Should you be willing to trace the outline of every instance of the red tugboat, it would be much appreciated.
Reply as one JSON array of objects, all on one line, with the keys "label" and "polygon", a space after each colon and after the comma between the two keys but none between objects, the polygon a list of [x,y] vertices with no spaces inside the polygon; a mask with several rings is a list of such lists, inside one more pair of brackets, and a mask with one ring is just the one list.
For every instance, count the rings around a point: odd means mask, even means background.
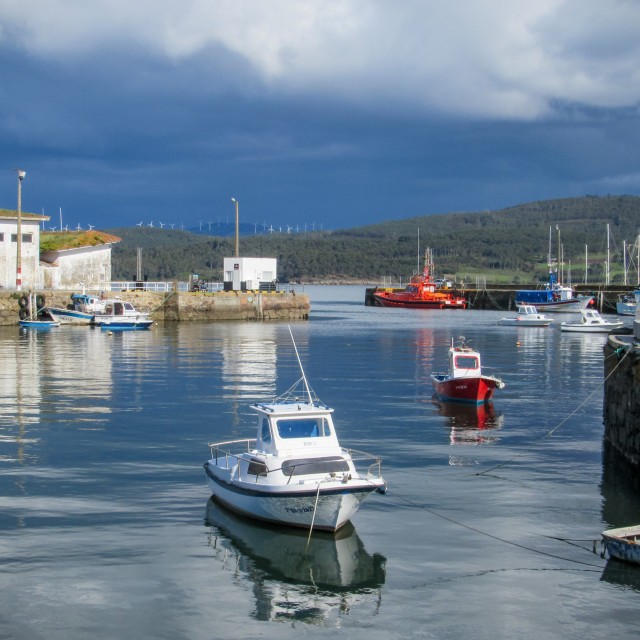
[{"label": "red tugboat", "polygon": [[433,264],[431,248],[427,248],[425,255],[425,261],[423,274],[414,275],[404,291],[376,290],[372,295],[378,305],[389,307],[400,307],[426,309],[465,309],[468,302],[464,298],[440,291],[436,291],[437,287],[433,277]]},{"label": "red tugboat", "polygon": [[440,400],[478,404],[491,401],[495,389],[502,389],[505,385],[500,379],[493,376],[482,375],[480,354],[464,344],[464,337],[460,337],[458,345],[454,346],[453,339],[449,351],[449,370],[447,374],[430,374],[436,394]]}]

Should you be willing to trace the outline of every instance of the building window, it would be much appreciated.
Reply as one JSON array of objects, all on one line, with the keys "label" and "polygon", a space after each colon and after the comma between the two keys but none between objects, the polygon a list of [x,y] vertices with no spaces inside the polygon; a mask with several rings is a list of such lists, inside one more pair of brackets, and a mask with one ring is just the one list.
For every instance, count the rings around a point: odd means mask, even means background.
[{"label": "building window", "polygon": [[[26,243],[31,244],[33,241],[33,234],[27,233],[23,233],[22,236],[22,243],[24,244]],[[17,234],[11,234],[11,242],[17,242]]]},{"label": "building window", "polygon": [[0,233],[0,242],[3,242],[5,238],[4,237],[4,233]]}]

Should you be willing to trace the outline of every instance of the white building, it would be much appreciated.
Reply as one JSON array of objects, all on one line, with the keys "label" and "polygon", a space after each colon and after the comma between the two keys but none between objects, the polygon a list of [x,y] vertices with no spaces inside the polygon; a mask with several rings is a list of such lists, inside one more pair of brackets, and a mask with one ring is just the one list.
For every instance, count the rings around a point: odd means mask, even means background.
[{"label": "white building", "polygon": [[268,290],[275,287],[277,279],[277,258],[238,257],[223,258],[224,282],[224,290]]},{"label": "white building", "polygon": [[[89,290],[109,290],[111,279],[111,254],[112,244],[120,242],[120,238],[99,231],[89,231],[85,232],[48,232],[43,238],[41,254],[42,287],[46,289],[78,289],[84,286]],[[49,238],[54,242],[48,243]]]},{"label": "white building", "polygon": [[[49,220],[49,216],[25,213],[21,213],[21,233],[22,237],[21,250],[21,277],[23,290],[34,289],[38,287],[40,276],[40,222]],[[18,222],[17,211],[0,209],[0,287],[6,289],[15,289],[17,278],[17,230]]]},{"label": "white building", "polygon": [[[111,245],[120,242],[120,238],[96,231],[75,232],[40,232],[40,222],[49,220],[49,216],[21,213],[22,244],[21,249],[21,276],[23,290],[62,289],[79,289],[83,284],[87,289],[102,290],[110,288],[111,274]],[[8,210],[0,209],[0,288],[15,290],[17,277],[17,212]]]}]

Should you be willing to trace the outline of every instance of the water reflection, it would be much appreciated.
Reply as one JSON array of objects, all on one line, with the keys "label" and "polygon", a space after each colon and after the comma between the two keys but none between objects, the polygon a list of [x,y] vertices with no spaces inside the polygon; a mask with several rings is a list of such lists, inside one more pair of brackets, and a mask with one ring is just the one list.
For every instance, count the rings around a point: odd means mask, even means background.
[{"label": "water reflection", "polygon": [[308,531],[260,524],[237,517],[211,498],[206,506],[206,525],[211,527],[209,542],[215,559],[219,561],[223,570],[233,571],[237,577],[251,582],[255,601],[254,617],[259,620],[280,621],[298,621],[321,626],[339,626],[339,618],[355,606],[370,606],[372,614],[376,614],[381,603],[382,587],[385,581],[385,558],[379,554],[369,555],[350,522],[335,535],[325,532],[314,532],[306,552]]},{"label": "water reflection", "polygon": [[450,430],[450,445],[473,445],[494,443],[500,440],[494,432],[503,426],[504,418],[502,413],[496,411],[492,403],[483,403],[477,406],[462,403],[442,402],[434,395],[432,399],[433,404],[437,407],[440,415],[447,418],[445,423]]},{"label": "water reflection", "polygon": [[10,459],[15,456],[22,464],[25,456],[25,446],[36,441],[29,432],[38,429],[44,412],[51,412],[51,406],[55,403],[55,414],[68,419],[68,414],[73,415],[72,420],[84,420],[87,413],[93,417],[111,411],[110,400],[113,386],[112,373],[112,343],[104,333],[83,327],[67,327],[54,331],[41,331],[21,330],[16,339],[3,341],[0,350],[3,369],[0,379],[0,441],[15,443],[18,449],[4,454],[1,459]]},{"label": "water reflection", "polygon": [[620,561],[616,559],[609,559],[601,576],[601,580],[608,583],[632,589],[640,593],[640,565],[636,565]]}]

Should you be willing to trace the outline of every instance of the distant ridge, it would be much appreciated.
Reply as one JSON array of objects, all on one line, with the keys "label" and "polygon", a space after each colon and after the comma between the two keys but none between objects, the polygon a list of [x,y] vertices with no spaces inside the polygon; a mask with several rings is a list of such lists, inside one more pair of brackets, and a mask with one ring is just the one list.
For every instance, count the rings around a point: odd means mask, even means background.
[{"label": "distant ridge", "polygon": [[[389,278],[405,281],[421,267],[418,251],[418,229],[421,249],[430,246],[434,248],[436,272],[471,279],[479,275],[495,281],[533,282],[545,277],[550,229],[557,256],[557,233],[560,232],[564,262],[571,268],[575,282],[584,278],[585,246],[589,247],[590,282],[600,275],[602,256],[606,250],[605,237],[606,224],[610,224],[611,256],[614,265],[613,278],[621,277],[623,240],[632,246],[640,230],[640,196],[586,196],[527,203],[495,211],[438,214],[391,221],[349,229],[292,233],[262,233],[241,236],[240,255],[278,257],[280,279],[292,281],[345,281],[380,282]],[[217,280],[222,279],[222,258],[233,255],[233,235],[224,237],[178,230],[138,227],[104,230],[123,239],[113,250],[113,276],[124,279],[136,271],[136,247],[143,247],[143,267],[149,280],[185,277],[190,273]]]}]

